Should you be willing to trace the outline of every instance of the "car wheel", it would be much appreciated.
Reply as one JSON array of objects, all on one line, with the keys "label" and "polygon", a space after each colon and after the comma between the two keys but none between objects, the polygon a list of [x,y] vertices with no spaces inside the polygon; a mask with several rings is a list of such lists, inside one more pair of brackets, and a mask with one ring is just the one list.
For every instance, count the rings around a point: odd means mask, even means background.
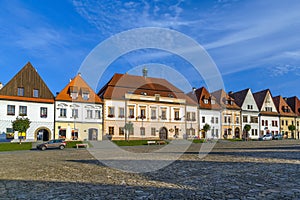
[{"label": "car wheel", "polygon": [[59,148],[62,150],[65,148],[64,144],[63,146],[62,144]]},{"label": "car wheel", "polygon": [[41,149],[42,151],[46,150],[46,146],[43,146]]}]

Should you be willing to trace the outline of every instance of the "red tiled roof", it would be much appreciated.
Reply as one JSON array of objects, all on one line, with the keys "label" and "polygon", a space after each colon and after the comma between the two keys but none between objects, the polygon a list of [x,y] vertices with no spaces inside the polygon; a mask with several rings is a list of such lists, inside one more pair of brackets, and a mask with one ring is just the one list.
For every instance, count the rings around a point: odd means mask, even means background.
[{"label": "red tiled roof", "polygon": [[287,101],[286,101],[290,107],[293,111],[293,112],[297,114],[297,116],[300,116],[300,101],[298,97],[294,96],[294,97],[287,98]]},{"label": "red tiled roof", "polygon": [[[216,91],[212,93],[211,93],[216,99],[219,104],[221,105],[221,107],[228,109],[240,110],[240,107],[236,104],[234,99],[227,94],[223,89],[221,89]],[[226,100],[229,100],[233,103],[231,104],[226,104],[225,102]]]},{"label": "red tiled roof", "polygon": [[[81,102],[98,103],[102,103],[102,101],[95,93],[91,88],[83,79],[79,73],[74,79],[72,79],[70,83],[56,96],[55,100],[60,101],[64,101]],[[72,99],[71,95],[70,94],[71,91],[78,93],[78,97],[76,99]],[[85,92],[89,92],[89,99],[85,100],[84,98],[83,100],[82,93]]]},{"label": "red tiled roof", "polygon": [[181,99],[186,99],[187,104],[196,105],[198,104],[195,101],[186,95],[179,89],[166,80],[165,79],[148,77],[138,76],[126,74],[115,74],[111,79],[103,88],[99,90],[98,94],[101,98],[106,99],[124,99],[125,94],[128,93],[140,95],[141,94],[145,94],[148,96],[155,96],[155,94],[159,94],[162,97],[169,97]]},{"label": "red tiled roof", "polygon": [[[282,97],[283,96],[275,96],[277,97],[273,97],[273,101],[277,109],[277,110],[281,116],[286,116],[295,117],[296,115],[290,107]],[[290,112],[287,112],[288,111]]]},{"label": "red tiled roof", "polygon": [[[200,108],[205,109],[209,109],[220,110],[221,108],[221,107],[217,102],[216,98],[210,94],[206,88],[204,87],[202,87],[197,89],[193,92],[188,93],[188,96],[191,97],[194,101],[198,102]],[[215,100],[215,104],[211,104],[211,100]],[[206,99],[208,100],[208,103],[204,103],[205,98]]]}]

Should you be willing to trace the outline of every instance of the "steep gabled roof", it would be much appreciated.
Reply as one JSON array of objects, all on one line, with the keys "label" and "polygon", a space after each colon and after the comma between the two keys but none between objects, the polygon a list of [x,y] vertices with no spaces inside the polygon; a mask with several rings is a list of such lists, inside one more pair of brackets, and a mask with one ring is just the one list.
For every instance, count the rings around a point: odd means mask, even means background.
[{"label": "steep gabled roof", "polygon": [[194,105],[198,105],[195,101],[186,95],[179,89],[166,80],[161,78],[156,78],[140,76],[125,74],[115,74],[110,80],[103,88],[99,90],[98,95],[103,99],[124,99],[124,94],[128,93],[140,95],[141,94],[145,94],[148,96],[154,96],[158,94],[162,97],[169,97],[181,99],[186,99],[187,104]]},{"label": "steep gabled roof", "polygon": [[[270,99],[274,104],[272,97],[271,91],[268,89],[267,89],[254,93],[253,94],[255,100],[261,114],[266,115],[276,115],[274,116],[278,115],[277,109],[276,111],[264,111],[263,112],[262,107],[265,102],[266,98],[268,94],[270,95]],[[276,106],[275,107],[276,109]]]},{"label": "steep gabled roof", "polygon": [[[75,78],[73,78],[67,86],[56,96],[55,100],[58,101],[69,101],[74,102],[93,103],[102,103],[102,101],[91,88],[83,79],[79,73]],[[87,93],[89,94],[89,98],[88,99],[84,99],[82,95],[83,93]],[[71,95],[72,91],[73,92],[77,93],[78,97],[76,98],[72,98]]]},{"label": "steep gabled roof", "polygon": [[[6,85],[0,90],[0,99],[2,99],[20,101],[38,102],[45,103],[53,103],[54,101],[54,97],[52,93],[49,89],[45,82],[42,79],[36,70],[29,61]],[[23,88],[23,95],[18,95],[18,88]],[[39,92],[35,92],[36,98],[34,95],[34,90]]]},{"label": "steep gabled roof", "polygon": [[282,97],[283,96],[275,96],[277,97],[273,97],[273,101],[278,112],[281,116],[284,116],[295,117],[296,115],[287,103]]},{"label": "steep gabled roof", "polygon": [[287,104],[288,104],[293,111],[297,116],[300,116],[300,101],[298,97],[294,96],[295,97],[290,97],[286,99]]},{"label": "steep gabled roof", "polygon": [[[240,110],[241,108],[236,104],[234,99],[227,94],[223,89],[221,89],[216,91],[212,93],[211,94],[216,98],[217,102],[221,105],[221,107],[228,109]],[[226,104],[226,101],[230,101],[231,103]]]},{"label": "steep gabled roof", "polygon": [[248,93],[250,89],[249,88],[233,93],[230,92],[229,95],[231,97],[234,99],[236,104],[240,107],[242,107],[243,104]]},{"label": "steep gabled roof", "polygon": [[[210,94],[206,88],[204,87],[202,87],[197,89],[193,92],[188,93],[187,95],[193,99],[195,101],[196,101],[201,109],[207,109],[220,110],[221,108],[221,107],[217,102],[216,98]],[[216,103],[212,104],[212,100],[216,101],[214,102]],[[207,100],[207,103],[204,102],[204,100]]]}]

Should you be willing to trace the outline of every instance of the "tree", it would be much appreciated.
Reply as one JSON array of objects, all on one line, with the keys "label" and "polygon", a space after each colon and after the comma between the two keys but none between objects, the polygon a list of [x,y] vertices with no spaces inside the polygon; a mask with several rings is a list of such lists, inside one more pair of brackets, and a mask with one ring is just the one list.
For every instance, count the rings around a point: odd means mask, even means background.
[{"label": "tree", "polygon": [[[18,131],[18,133],[26,133],[26,132],[30,126],[31,121],[27,118],[21,118],[17,117],[15,121],[12,122],[12,127],[14,131]],[[20,141],[21,144],[21,141],[22,137],[19,137]]]},{"label": "tree", "polygon": [[288,128],[290,130],[292,134],[292,138],[294,138],[294,130],[296,130],[296,129],[295,125],[289,125]]},{"label": "tree", "polygon": [[251,125],[247,124],[244,126],[244,131],[246,131],[246,134],[245,139],[248,140],[248,135],[250,134],[248,134],[251,129]]},{"label": "tree", "polygon": [[129,132],[132,132],[133,130],[133,126],[132,122],[127,122],[129,123],[126,123],[124,127],[125,131],[125,140],[128,141],[129,139]]},{"label": "tree", "polygon": [[203,129],[202,129],[205,133],[205,139],[207,136],[206,137],[207,134],[207,130],[208,132],[211,128],[210,125],[206,123],[203,127]]}]

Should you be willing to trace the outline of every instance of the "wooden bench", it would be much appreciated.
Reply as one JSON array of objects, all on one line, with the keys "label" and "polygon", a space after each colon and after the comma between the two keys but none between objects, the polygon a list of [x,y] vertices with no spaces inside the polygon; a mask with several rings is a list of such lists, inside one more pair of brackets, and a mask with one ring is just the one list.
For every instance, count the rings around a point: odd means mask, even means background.
[{"label": "wooden bench", "polygon": [[164,141],[156,141],[156,144],[161,145],[163,145],[167,143]]},{"label": "wooden bench", "polygon": [[148,146],[149,145],[152,144],[156,144],[156,142],[154,141],[147,141]]},{"label": "wooden bench", "polygon": [[84,143],[79,143],[77,145],[76,143],[77,150],[80,146],[81,147],[87,148],[88,146],[88,144]]}]

